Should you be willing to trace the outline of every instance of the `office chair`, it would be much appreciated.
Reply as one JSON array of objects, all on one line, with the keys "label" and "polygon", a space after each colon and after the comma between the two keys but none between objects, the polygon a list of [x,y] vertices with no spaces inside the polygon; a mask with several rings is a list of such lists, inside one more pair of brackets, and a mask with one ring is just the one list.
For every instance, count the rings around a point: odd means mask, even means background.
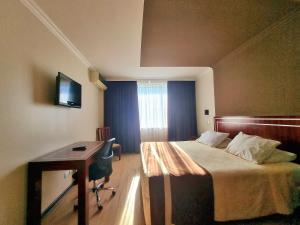
[{"label": "office chair", "polygon": [[[97,128],[97,140],[100,141],[105,141],[111,138],[111,136],[110,127],[105,127],[101,128]],[[118,153],[116,154],[119,158],[120,161],[121,159],[121,155],[122,149],[121,145],[117,143],[113,143],[112,148],[114,152],[114,153]]]},{"label": "office chair", "polygon": [[[109,181],[109,177],[112,173],[112,162],[113,154],[112,147],[114,140],[115,142],[115,137],[111,139],[107,140],[101,150],[96,153],[96,162],[92,164],[89,168],[89,181],[93,181],[93,187],[91,191],[96,194],[97,205],[99,210],[103,208],[100,197],[98,192],[102,190],[105,190],[112,191],[112,195],[113,197],[116,193],[116,189],[113,187],[106,187],[103,185]],[[96,185],[96,181],[100,179],[104,177],[104,181],[97,184]],[[77,178],[78,176],[76,172],[73,176],[74,179],[77,184]],[[77,201],[74,206],[74,210],[77,210],[78,206],[78,205]]]}]

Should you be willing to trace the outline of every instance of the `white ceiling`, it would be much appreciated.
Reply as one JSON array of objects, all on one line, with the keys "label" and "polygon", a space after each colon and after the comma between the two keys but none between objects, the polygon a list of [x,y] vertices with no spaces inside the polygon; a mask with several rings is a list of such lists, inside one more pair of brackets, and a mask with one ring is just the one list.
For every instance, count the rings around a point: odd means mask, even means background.
[{"label": "white ceiling", "polygon": [[88,60],[105,78],[110,80],[145,79],[195,79],[195,77],[207,71],[208,67],[140,67],[142,29],[144,0],[50,0],[34,0],[37,4],[50,18],[55,24],[79,50]]}]

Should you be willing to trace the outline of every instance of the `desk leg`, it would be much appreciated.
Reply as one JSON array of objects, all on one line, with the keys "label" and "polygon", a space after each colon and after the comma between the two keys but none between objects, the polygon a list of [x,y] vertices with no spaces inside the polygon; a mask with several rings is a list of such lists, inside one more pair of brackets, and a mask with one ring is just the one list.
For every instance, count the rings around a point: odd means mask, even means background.
[{"label": "desk leg", "polygon": [[42,172],[39,168],[32,166],[29,165],[28,170],[28,180],[27,201],[27,225],[40,225],[41,223],[41,198],[42,176]]},{"label": "desk leg", "polygon": [[89,223],[89,201],[88,190],[89,186],[88,173],[88,168],[84,162],[82,166],[78,169],[78,225],[88,225]]}]

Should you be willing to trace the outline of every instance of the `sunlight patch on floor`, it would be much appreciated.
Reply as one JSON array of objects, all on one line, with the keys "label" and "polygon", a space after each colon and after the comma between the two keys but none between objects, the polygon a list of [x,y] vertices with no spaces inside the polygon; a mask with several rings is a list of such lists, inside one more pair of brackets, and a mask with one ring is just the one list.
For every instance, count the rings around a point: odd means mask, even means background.
[{"label": "sunlight patch on floor", "polygon": [[136,194],[140,179],[140,176],[136,175],[137,176],[134,176],[131,182],[129,190],[127,197],[122,214],[121,218],[119,222],[119,225],[133,225],[134,221],[134,214],[135,204]]}]

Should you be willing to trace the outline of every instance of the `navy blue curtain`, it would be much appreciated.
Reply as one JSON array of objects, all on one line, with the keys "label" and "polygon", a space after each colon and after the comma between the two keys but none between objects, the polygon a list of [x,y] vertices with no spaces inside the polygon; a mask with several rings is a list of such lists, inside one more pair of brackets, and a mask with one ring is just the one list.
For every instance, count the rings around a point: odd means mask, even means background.
[{"label": "navy blue curtain", "polygon": [[104,124],[111,128],[111,136],[116,138],[117,143],[121,144],[123,152],[139,152],[140,146],[140,135],[139,118],[138,103],[137,86],[137,82],[133,81],[111,81],[106,83],[108,88],[104,93]]},{"label": "navy blue curtain", "polygon": [[195,88],[195,81],[169,81],[168,84],[168,141],[177,141],[190,140],[193,138],[197,137],[197,130],[196,111]]}]

